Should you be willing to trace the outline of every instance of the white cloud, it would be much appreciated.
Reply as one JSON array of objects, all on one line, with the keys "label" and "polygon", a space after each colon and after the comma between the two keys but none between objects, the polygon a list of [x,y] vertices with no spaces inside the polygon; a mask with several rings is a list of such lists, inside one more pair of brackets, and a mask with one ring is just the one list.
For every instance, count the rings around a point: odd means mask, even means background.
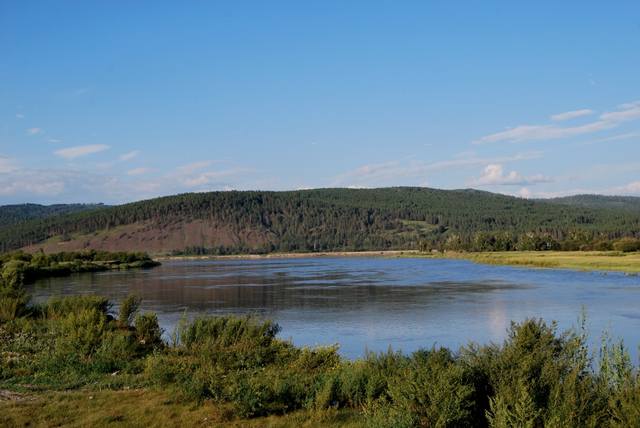
[{"label": "white cloud", "polygon": [[101,152],[110,148],[110,146],[103,144],[94,144],[92,145],[87,145],[70,147],[63,149],[58,150],[53,152],[58,156],[69,160],[95,153]]},{"label": "white cloud", "polygon": [[135,150],[121,155],[119,158],[122,161],[126,161],[131,160],[139,155],[140,151],[139,150]]},{"label": "white cloud", "polygon": [[26,130],[26,134],[30,136],[38,135],[43,133],[44,132],[41,128],[35,127],[34,127]]},{"label": "white cloud", "polygon": [[592,140],[581,143],[584,145],[599,143],[604,142],[617,141],[635,138],[640,138],[640,132],[629,132],[631,133],[626,133]]},{"label": "white cloud", "polygon": [[640,181],[635,181],[619,187],[614,189],[614,192],[619,192],[620,194],[629,195],[636,195],[640,194]]},{"label": "white cloud", "polygon": [[151,171],[151,169],[150,168],[141,167],[137,168],[131,169],[127,171],[127,175],[131,176],[142,175],[147,173]]},{"label": "white cloud", "polygon": [[200,161],[180,166],[176,168],[176,172],[180,173],[181,174],[187,174],[192,173],[196,171],[201,170],[211,165],[212,163],[213,162],[207,160],[205,161]]},{"label": "white cloud", "polygon": [[59,139],[50,138],[46,140],[48,141],[46,142],[55,143],[60,143],[63,141]]},{"label": "white cloud", "polygon": [[334,179],[332,185],[337,186],[341,185],[362,187],[383,186],[393,185],[393,180],[412,178],[419,178],[420,182],[424,182],[428,173],[453,168],[458,168],[533,159],[542,157],[542,152],[527,152],[504,157],[486,158],[474,156],[466,157],[458,157],[449,160],[434,162],[429,162],[410,160],[397,160],[374,164],[363,165],[355,169],[339,175]]},{"label": "white cloud", "polygon": [[232,170],[212,171],[203,172],[192,176],[188,176],[180,177],[179,181],[183,185],[189,188],[193,188],[213,184],[220,184],[219,181],[223,179],[235,176],[245,171],[240,169],[230,169]]},{"label": "white cloud", "polygon": [[24,114],[18,113],[14,116],[18,119],[23,119],[25,117]]},{"label": "white cloud", "polygon": [[532,197],[532,193],[528,188],[524,187],[518,191],[517,195],[522,198],[527,199],[531,198]]},{"label": "white cloud", "polygon": [[621,123],[640,119],[640,101],[620,105],[616,111],[603,113],[599,116],[598,120],[585,124],[577,126],[564,127],[556,125],[522,125],[496,133],[485,136],[473,142],[473,144],[479,144],[499,142],[518,142],[538,140],[549,140],[573,137],[597,132],[618,127]]},{"label": "white cloud", "polygon": [[176,170],[162,175],[143,175],[154,170],[141,167],[123,171],[117,175],[112,172],[96,169],[93,165],[91,170],[76,169],[79,164],[63,169],[25,169],[15,166],[11,159],[0,155],[0,204],[7,203],[37,202],[44,203],[91,202],[120,203],[189,191],[206,191],[226,189],[254,189],[270,181],[264,177],[255,182],[254,171],[236,166],[218,170],[202,170],[187,174],[179,174]]},{"label": "white cloud", "polygon": [[557,114],[551,116],[551,120],[556,121],[564,121],[590,115],[594,113],[594,111],[590,109],[581,109],[579,110],[575,110]]},{"label": "white cloud", "polygon": [[522,176],[519,172],[513,171],[505,174],[502,164],[488,164],[485,168],[479,178],[471,180],[470,185],[477,186],[508,185],[530,185],[552,181],[551,179],[542,175],[538,175],[527,177]]},{"label": "white cloud", "polygon": [[61,193],[64,189],[64,182],[59,177],[37,171],[21,170],[13,169],[10,174],[0,175],[0,196],[22,195],[26,194],[50,196],[55,196]]}]

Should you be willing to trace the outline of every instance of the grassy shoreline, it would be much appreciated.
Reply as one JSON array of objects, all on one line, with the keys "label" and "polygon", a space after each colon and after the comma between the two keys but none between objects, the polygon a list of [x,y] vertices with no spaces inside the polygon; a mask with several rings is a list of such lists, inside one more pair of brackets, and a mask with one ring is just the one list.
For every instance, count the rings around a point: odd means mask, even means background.
[{"label": "grassy shoreline", "polygon": [[584,271],[619,272],[634,274],[640,273],[640,252],[625,253],[616,251],[519,251],[497,252],[448,252],[426,253],[415,250],[392,250],[390,251],[367,251],[357,252],[343,251],[337,252],[246,254],[215,256],[158,256],[153,259],[160,260],[249,260],[303,258],[352,257],[419,258],[463,259],[482,264],[516,266],[534,268],[568,269]]},{"label": "grassy shoreline", "polygon": [[535,268],[566,269],[584,271],[613,272],[621,272],[631,274],[640,274],[640,252],[626,253],[611,251],[593,251],[587,252],[575,251],[513,251],[511,252],[494,252],[472,253],[451,252],[425,255],[426,257],[469,260],[477,263],[493,265],[503,265]]}]

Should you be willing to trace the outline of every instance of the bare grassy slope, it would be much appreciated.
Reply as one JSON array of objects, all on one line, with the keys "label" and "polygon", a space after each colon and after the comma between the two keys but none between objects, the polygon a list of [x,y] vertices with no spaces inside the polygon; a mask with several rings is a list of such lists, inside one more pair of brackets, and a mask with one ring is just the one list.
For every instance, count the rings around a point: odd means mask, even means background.
[{"label": "bare grassy slope", "polygon": [[173,250],[196,246],[205,248],[220,247],[235,247],[248,243],[250,248],[261,248],[274,241],[273,234],[265,230],[244,228],[239,230],[228,224],[220,224],[216,221],[195,219],[187,222],[176,221],[161,223],[152,221],[138,222],[92,233],[75,234],[67,239],[62,239],[58,236],[37,244],[26,246],[26,251],[33,252],[42,249],[47,253],[65,251],[76,251],[90,248],[98,250],[113,251],[142,251],[152,253],[168,253]]}]

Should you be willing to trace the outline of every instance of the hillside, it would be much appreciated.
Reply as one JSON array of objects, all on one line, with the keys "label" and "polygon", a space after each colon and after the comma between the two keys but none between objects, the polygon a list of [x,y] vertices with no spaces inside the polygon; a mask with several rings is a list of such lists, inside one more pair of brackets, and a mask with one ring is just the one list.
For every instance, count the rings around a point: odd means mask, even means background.
[{"label": "hillside", "polygon": [[34,219],[40,219],[53,216],[95,209],[105,207],[101,204],[57,204],[51,205],[29,204],[16,204],[0,206],[0,228],[8,227],[15,224]]},{"label": "hillside", "polygon": [[615,196],[593,195],[583,194],[585,195],[578,195],[555,198],[544,200],[550,203],[592,208],[626,209],[631,210],[640,211],[640,197],[626,196]]},{"label": "hillside", "polygon": [[559,242],[580,245],[630,236],[640,236],[640,214],[627,210],[579,206],[528,200],[473,190],[442,190],[423,188],[384,188],[380,189],[323,189],[281,192],[217,192],[184,194],[50,217],[34,219],[0,229],[0,248],[5,251],[24,247],[33,251],[41,248],[48,252],[92,248],[113,251],[147,251],[151,253],[171,253],[218,254],[283,251],[371,250],[416,248],[489,249],[511,249],[525,245],[553,248]]}]

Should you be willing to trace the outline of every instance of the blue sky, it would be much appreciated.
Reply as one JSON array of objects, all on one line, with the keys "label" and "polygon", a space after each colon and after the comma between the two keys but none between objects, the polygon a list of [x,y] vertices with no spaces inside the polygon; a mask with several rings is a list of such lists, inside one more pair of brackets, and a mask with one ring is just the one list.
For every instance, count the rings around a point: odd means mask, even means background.
[{"label": "blue sky", "polygon": [[640,1],[583,2],[408,2],[383,1],[343,2],[180,2],[2,1],[0,11],[0,204],[27,202],[54,203],[79,202],[117,203],[182,192],[227,189],[279,190],[324,187],[374,187],[404,185],[444,188],[474,188],[528,197],[544,197],[580,193],[640,195]]}]

